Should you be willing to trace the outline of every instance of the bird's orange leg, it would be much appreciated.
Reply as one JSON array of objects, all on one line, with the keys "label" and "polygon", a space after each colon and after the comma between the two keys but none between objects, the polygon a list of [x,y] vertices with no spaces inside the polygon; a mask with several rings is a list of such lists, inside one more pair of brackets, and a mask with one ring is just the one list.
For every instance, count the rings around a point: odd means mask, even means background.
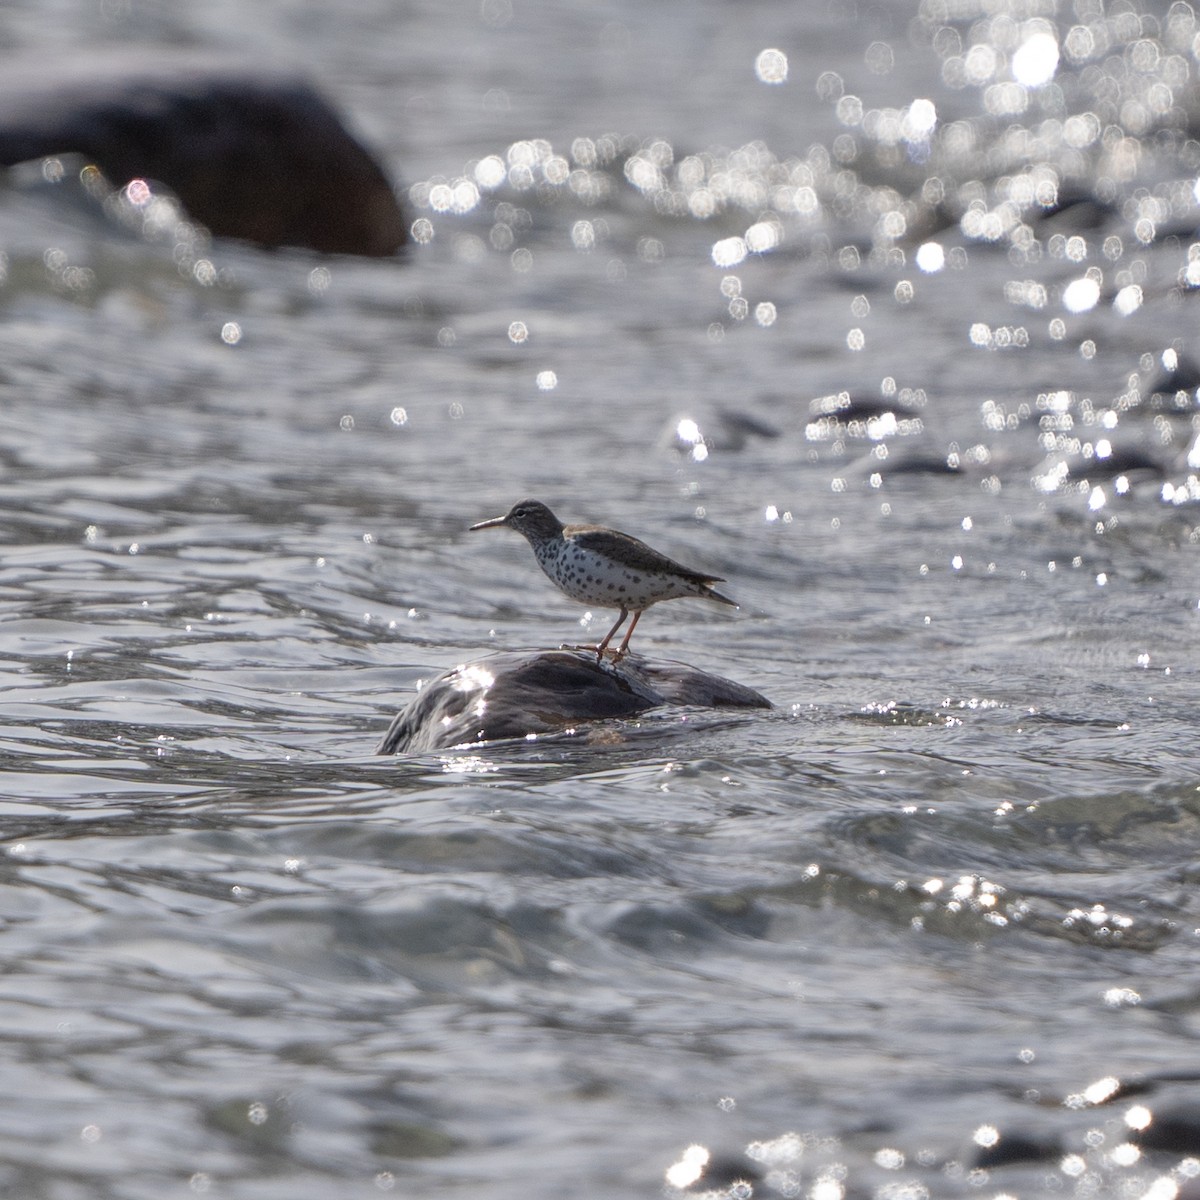
[{"label": "bird's orange leg", "polygon": [[[610,642],[628,616],[628,610],[622,608],[616,622],[601,642],[595,647],[597,654],[597,658],[598,662],[602,660],[605,651]],[[617,657],[620,657],[619,652]]]},{"label": "bird's orange leg", "polygon": [[614,655],[614,660],[620,660],[626,655],[632,634],[644,609],[634,612],[633,619],[626,632],[622,642],[619,648]]}]

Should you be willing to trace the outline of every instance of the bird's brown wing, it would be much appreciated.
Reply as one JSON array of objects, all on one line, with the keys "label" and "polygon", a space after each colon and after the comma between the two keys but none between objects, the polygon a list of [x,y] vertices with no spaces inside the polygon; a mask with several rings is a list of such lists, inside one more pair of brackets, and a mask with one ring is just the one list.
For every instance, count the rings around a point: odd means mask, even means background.
[{"label": "bird's brown wing", "polygon": [[673,560],[632,536],[599,526],[576,525],[565,527],[564,536],[576,542],[581,548],[604,555],[633,570],[665,572],[676,575],[701,585],[723,582],[723,578],[693,570]]}]

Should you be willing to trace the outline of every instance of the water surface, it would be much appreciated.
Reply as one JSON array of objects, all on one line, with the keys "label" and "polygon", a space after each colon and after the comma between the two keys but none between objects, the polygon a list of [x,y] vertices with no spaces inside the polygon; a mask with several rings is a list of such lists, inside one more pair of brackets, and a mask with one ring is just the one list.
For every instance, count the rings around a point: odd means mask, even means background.
[{"label": "water surface", "polygon": [[[1195,410],[1196,16],[1186,4],[839,8],[614,3],[580,14],[533,2],[331,10],[280,0],[175,13],[29,4],[0,18],[16,51],[107,41],[236,47],[306,61],[403,183],[417,240],[402,262],[357,262],[212,243],[171,223],[137,236],[34,167],[0,191],[2,790],[0,924],[0,1189],[11,1196],[321,1198],[333,1195],[660,1196],[711,1158],[710,1191],[741,1197],[1172,1195],[1197,1173],[1187,1139],[1138,1150],[1159,1116],[1195,1105],[1198,618]],[[728,580],[740,611],[683,603],[654,609],[637,630],[642,653],[696,663],[766,692],[770,714],[660,713],[559,738],[382,761],[371,747],[421,681],[490,650],[555,646],[608,628],[551,590],[519,538],[464,532],[529,494],[571,519],[607,521]],[[786,56],[786,81],[763,83],[754,66],[767,48]]]}]

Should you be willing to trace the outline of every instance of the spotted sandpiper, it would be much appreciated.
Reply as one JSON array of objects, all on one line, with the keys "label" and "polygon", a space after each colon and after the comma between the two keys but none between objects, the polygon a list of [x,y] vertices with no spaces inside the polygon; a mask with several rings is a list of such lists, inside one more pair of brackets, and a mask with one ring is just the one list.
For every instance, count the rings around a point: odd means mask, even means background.
[{"label": "spotted sandpiper", "polygon": [[515,504],[506,515],[471,525],[471,530],[499,527],[513,528],[528,540],[545,574],[568,596],[587,605],[620,609],[617,621],[595,649],[600,662],[610,642],[631,612],[634,616],[614,657],[619,660],[627,653],[630,639],[642,613],[653,604],[674,598],[701,597],[735,607],[736,603],[716,590],[714,585],[723,579],[692,570],[663,555],[633,536],[602,526],[585,524],[563,525],[545,504],[528,498]]}]

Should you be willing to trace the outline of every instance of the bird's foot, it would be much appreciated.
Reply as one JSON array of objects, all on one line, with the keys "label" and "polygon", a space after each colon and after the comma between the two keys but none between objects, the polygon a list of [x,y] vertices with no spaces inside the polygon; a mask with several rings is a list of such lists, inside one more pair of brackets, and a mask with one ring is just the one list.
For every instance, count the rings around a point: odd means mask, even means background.
[{"label": "bird's foot", "polygon": [[603,661],[605,656],[616,657],[616,651],[609,650],[605,647],[592,643],[579,643],[573,644],[563,643],[560,649],[591,652],[596,655],[598,662]]},{"label": "bird's foot", "polygon": [[563,643],[560,648],[566,650],[585,651],[595,654],[597,663],[602,665],[606,660],[612,664],[617,664],[624,660],[631,652],[627,649],[615,649],[591,643],[573,644]]}]

